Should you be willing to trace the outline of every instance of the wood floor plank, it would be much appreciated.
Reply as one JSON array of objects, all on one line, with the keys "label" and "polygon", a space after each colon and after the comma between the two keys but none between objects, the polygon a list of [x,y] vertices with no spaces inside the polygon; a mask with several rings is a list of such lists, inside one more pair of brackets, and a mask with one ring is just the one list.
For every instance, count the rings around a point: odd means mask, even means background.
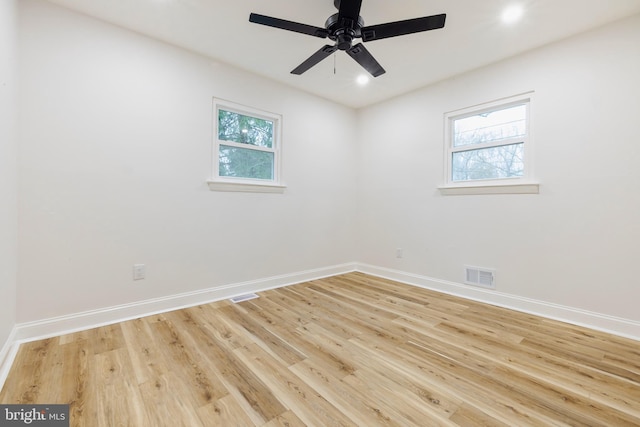
[{"label": "wood floor plank", "polygon": [[310,358],[289,368],[299,377],[303,379],[312,387],[320,393],[323,397],[347,416],[358,426],[403,426],[402,421],[394,420],[391,414],[382,407],[387,405],[374,399],[364,390],[358,390],[347,383],[330,375],[325,374],[323,367],[318,365]]},{"label": "wood floor plank", "polygon": [[423,346],[409,343],[399,350],[418,359],[421,372],[432,380],[449,393],[456,393],[466,402],[479,408],[491,416],[505,423],[521,426],[556,425],[572,425],[563,423],[564,416],[555,412],[544,403],[537,400],[530,400],[528,396],[522,396],[512,387],[510,382],[502,380],[478,371],[467,365],[456,361],[447,356]]},{"label": "wood floor plank", "polygon": [[606,333],[464,299],[360,273],[351,273],[261,292],[259,298],[236,304],[220,301],[21,345],[0,395],[0,403],[68,403],[73,427],[130,426],[140,427],[291,426],[558,426],[640,426],[640,342]]},{"label": "wood floor plank", "polygon": [[[203,427],[208,425],[200,416],[196,403],[191,398],[191,393],[188,389],[188,383],[183,381],[180,377],[173,372],[168,372],[158,377],[139,385],[140,394],[142,399],[143,405],[148,421],[148,426],[167,426],[171,423],[176,426],[193,427]],[[215,401],[220,402],[224,397]]]},{"label": "wood floor plank", "polygon": [[[227,347],[226,342],[215,340],[212,335],[207,335],[207,329],[200,329],[197,334],[203,339],[198,341],[207,341],[206,352],[202,353],[203,358],[208,360],[211,372],[215,372],[216,375],[224,385],[226,390],[233,394],[240,404],[248,410],[253,420],[261,423],[265,423],[281,414],[287,410],[269,388],[260,380],[258,376],[235,355],[232,348]],[[171,336],[175,337],[179,332],[174,328],[171,332]],[[181,341],[173,341],[180,346],[184,346]],[[197,345],[195,341],[187,345]],[[192,334],[196,332],[195,328],[191,330]],[[209,396],[205,393],[207,401]]]},{"label": "wood floor plank", "polygon": [[272,420],[268,423],[263,426],[265,427],[303,427],[307,425],[300,420],[293,412],[288,411],[283,414]]},{"label": "wood floor plank", "polygon": [[[351,344],[360,351],[358,358],[365,363],[361,363],[364,367],[359,370],[380,375],[387,381],[392,381],[400,386],[404,393],[411,394],[413,399],[419,399],[421,407],[428,413],[435,414],[439,417],[449,417],[465,402],[454,393],[450,393],[438,384],[434,384],[423,376],[419,369],[404,369],[414,362],[407,359],[396,358],[382,346],[374,348],[368,345],[362,345],[362,341],[354,340]],[[404,361],[398,364],[398,360]]]},{"label": "wood floor plank", "polygon": [[369,389],[368,398],[376,402],[377,410],[395,422],[407,427],[423,427],[426,418],[433,427],[450,427],[455,425],[446,418],[442,418],[439,413],[430,413],[429,407],[420,407],[419,401],[410,394],[406,394],[400,399],[396,398],[402,395],[397,391],[400,387],[395,383],[379,378],[376,373],[359,370],[345,378],[343,382],[351,386],[351,388],[358,390]]},{"label": "wood floor plank", "polygon": [[[444,349],[438,339],[451,339],[446,345],[457,342],[452,335],[444,333],[439,335],[431,334],[428,340],[415,340],[423,346],[438,350],[440,354],[445,354],[459,362],[472,361],[485,361],[482,363],[493,363],[492,376],[497,377],[498,366],[510,370],[510,376],[516,376],[515,371],[525,374],[529,379],[543,381],[558,388],[567,390],[578,396],[587,397],[595,404],[599,403],[621,411],[629,413],[636,417],[640,416],[639,409],[628,401],[640,398],[640,390],[636,385],[615,380],[611,375],[573,360],[535,351],[525,346],[513,348],[506,342],[495,341],[494,335],[471,337],[466,333],[463,340],[458,340],[458,350]],[[455,329],[463,328],[462,323],[458,323]],[[464,355],[460,355],[458,351],[465,351]]]},{"label": "wood floor plank", "polygon": [[112,324],[88,331],[89,348],[92,348],[94,354],[98,354],[122,348],[126,345],[120,324]]},{"label": "wood floor plank", "polygon": [[154,331],[164,343],[161,347],[167,366],[171,366],[171,371],[182,378],[190,386],[186,389],[191,393],[191,399],[195,401],[195,406],[201,406],[226,395],[228,391],[217,375],[208,368],[209,362],[204,360],[200,351],[200,347],[195,344],[189,333],[195,331],[191,329],[179,328],[168,319],[162,322],[157,322],[152,325]]},{"label": "wood floor plank", "polygon": [[[210,426],[254,427],[256,425],[251,419],[238,402],[233,395],[230,394],[211,403],[197,409],[197,414],[201,421],[203,427]],[[285,416],[286,413],[278,416],[283,418],[283,422],[287,420],[293,420],[296,418],[289,416]],[[294,426],[299,424],[290,424]],[[278,420],[277,416],[274,420]]]},{"label": "wood floor plank", "polygon": [[92,399],[93,395],[92,391],[88,389],[90,375],[93,362],[86,339],[70,341],[66,344],[61,345],[65,353],[63,365],[63,375],[62,384],[65,386],[59,387],[61,394],[59,403],[70,404],[70,420],[74,425],[83,426],[87,424],[83,420],[90,419],[85,415],[90,415],[91,411],[95,410]]},{"label": "wood floor plank", "polygon": [[255,319],[248,315],[248,311],[244,310],[244,314],[240,312],[237,306],[229,306],[220,310],[225,317],[245,329],[251,336],[255,337],[255,343],[282,360],[284,365],[288,366],[305,359],[306,356],[270,330],[268,323],[264,325],[260,323],[260,319]]},{"label": "wood floor plank", "polygon": [[224,344],[228,348],[233,349],[254,343],[253,339],[245,334],[246,331],[240,326],[226,318],[220,311],[220,309],[226,307],[227,304],[222,305],[218,304],[216,308],[212,305],[197,306],[178,311],[178,312],[192,320],[187,322],[197,326],[200,331],[208,337],[206,342],[219,342]]},{"label": "wood floor plank", "polygon": [[451,417],[450,420],[456,424],[454,425],[465,426],[490,427],[513,427],[494,418],[483,412],[478,408],[464,403]]},{"label": "wood floor plank", "polygon": [[95,355],[95,375],[92,384],[96,395],[95,404],[95,411],[92,412],[94,425],[100,427],[149,425],[142,397],[130,363],[126,349],[120,348],[109,351],[103,351]]},{"label": "wood floor plank", "polygon": [[236,350],[236,352],[248,366],[252,366],[255,372],[257,372],[263,382],[276,391],[279,398],[290,410],[296,417],[307,425],[338,426],[354,426],[351,421],[317,392],[289,370],[281,369],[276,360],[272,358],[255,345],[251,347]]},{"label": "wood floor plank", "polygon": [[[5,403],[30,404],[45,401],[46,396],[43,395],[43,387],[49,374],[46,370],[50,352],[57,344],[57,338],[50,338],[39,341],[22,344],[15,358],[19,363],[14,362],[0,394],[0,402]],[[11,397],[6,397],[11,391]],[[26,371],[28,375],[23,374]]]},{"label": "wood floor plank", "polygon": [[160,351],[157,347],[154,337],[154,333],[150,328],[148,322],[143,319],[136,319],[130,321],[122,322],[121,326],[126,347],[134,367],[137,382],[141,384],[152,380],[167,373],[167,367],[165,361],[162,357]]},{"label": "wood floor plank", "polygon": [[[539,402],[539,405],[544,406],[553,412],[553,418],[565,417],[570,420],[572,425],[631,427],[637,425],[637,418],[612,407],[608,407],[592,399],[583,397],[573,389],[534,377],[525,375],[519,372],[498,367],[494,372],[492,378],[517,389],[519,394]],[[587,406],[590,411],[583,411]]]}]

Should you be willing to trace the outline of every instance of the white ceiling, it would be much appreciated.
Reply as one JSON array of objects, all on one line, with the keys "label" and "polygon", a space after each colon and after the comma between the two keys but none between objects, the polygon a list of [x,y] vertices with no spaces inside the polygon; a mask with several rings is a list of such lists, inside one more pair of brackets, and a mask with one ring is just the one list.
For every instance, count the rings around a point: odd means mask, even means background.
[{"label": "white ceiling", "polygon": [[[346,53],[339,51],[301,76],[291,75],[290,71],[322,46],[332,41],[250,23],[247,17],[252,12],[322,27],[329,16],[336,12],[331,0],[49,0],[55,3],[190,50],[351,107],[363,107],[476,68],[640,12],[640,0],[363,0],[361,13],[366,25],[370,25],[443,13],[447,13],[447,21],[444,29],[369,42],[365,46],[388,72],[363,87],[356,85],[355,78],[364,71]],[[499,18],[505,7],[514,3],[523,5],[525,12],[522,20],[514,25],[504,25]]]}]

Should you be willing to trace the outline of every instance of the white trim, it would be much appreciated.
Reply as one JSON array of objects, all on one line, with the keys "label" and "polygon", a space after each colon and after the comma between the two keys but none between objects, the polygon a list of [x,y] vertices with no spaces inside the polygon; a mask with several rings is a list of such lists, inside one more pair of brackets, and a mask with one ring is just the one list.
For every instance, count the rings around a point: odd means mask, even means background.
[{"label": "white trim", "polygon": [[499,106],[511,103],[516,103],[521,100],[530,97],[532,97],[535,92],[534,90],[524,92],[495,99],[490,101],[477,103],[466,107],[458,108],[454,110],[446,111],[444,115],[462,115],[466,114],[470,116],[476,111],[491,110]]},{"label": "white trim", "polygon": [[211,191],[238,192],[276,193],[283,193],[286,188],[284,185],[277,185],[269,183],[258,183],[236,182],[231,182],[208,180],[207,183]]},{"label": "white trim", "polygon": [[367,274],[400,282],[411,285],[502,307],[580,326],[640,341],[640,322],[566,306],[485,289],[397,270],[357,263],[357,271]]},{"label": "white trim", "polygon": [[226,299],[239,295],[267,290],[355,271],[355,263],[343,264],[265,278],[163,297],[99,309],[30,322],[18,324],[15,338],[16,342],[27,342],[98,327],[142,317]]},{"label": "white trim", "polygon": [[478,185],[478,182],[473,185],[447,186],[440,186],[438,189],[442,195],[470,195],[493,194],[539,194],[539,183],[524,183],[492,184]]},{"label": "white trim", "polygon": [[17,344],[15,338],[17,334],[17,328],[18,327],[14,326],[11,331],[5,342],[0,350],[0,391],[3,387],[19,348],[19,344]]}]

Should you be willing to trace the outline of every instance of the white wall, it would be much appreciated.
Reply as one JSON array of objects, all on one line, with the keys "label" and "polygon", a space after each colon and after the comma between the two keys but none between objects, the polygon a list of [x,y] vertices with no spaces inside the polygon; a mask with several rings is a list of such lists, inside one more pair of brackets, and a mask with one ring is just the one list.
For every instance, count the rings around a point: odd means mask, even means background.
[{"label": "white wall", "polygon": [[[351,262],[355,257],[355,145],[354,111],[168,45],[40,1],[20,1],[20,58],[22,72],[20,86],[21,130],[19,172],[20,218],[18,322],[25,322],[153,298]],[[211,173],[212,100],[214,96],[284,115],[283,176],[288,187],[284,194],[212,193],[205,184]],[[134,262],[147,264],[147,280],[133,282],[131,269]]]},{"label": "white wall", "polygon": [[15,90],[15,43],[16,23],[15,0],[3,0],[0,4],[0,364],[2,360],[2,350],[15,324],[17,252],[17,189],[15,120],[16,120],[14,96]]},{"label": "white wall", "polygon": [[[637,260],[640,235],[640,140],[637,125],[640,114],[640,15],[618,23],[458,77],[360,112],[359,237],[359,261],[376,266],[461,284],[464,264],[497,269],[497,292],[547,302],[631,320],[640,321]],[[534,89],[535,174],[542,185],[539,195],[442,196],[436,188],[443,183],[443,113]],[[404,248],[404,259],[394,258],[397,247]]]}]

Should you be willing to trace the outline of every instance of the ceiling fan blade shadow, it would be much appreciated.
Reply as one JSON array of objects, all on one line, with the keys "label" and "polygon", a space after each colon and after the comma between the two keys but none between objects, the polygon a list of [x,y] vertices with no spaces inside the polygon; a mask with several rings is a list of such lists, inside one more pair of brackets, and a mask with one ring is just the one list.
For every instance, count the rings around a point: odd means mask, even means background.
[{"label": "ceiling fan blade shadow", "polygon": [[309,25],[286,20],[253,13],[251,13],[249,19],[250,22],[295,32],[309,35],[321,38],[326,38],[330,33],[324,28]]},{"label": "ceiling fan blade shadow", "polygon": [[291,74],[301,75],[302,74],[329,56],[338,49],[337,46],[326,45],[317,51],[306,60],[293,70],[292,69]]},{"label": "ceiling fan blade shadow", "polygon": [[364,27],[362,29],[362,40],[365,42],[409,34],[443,28],[445,24],[446,14],[440,14],[431,16],[387,23]]},{"label": "ceiling fan blade shadow", "polygon": [[339,0],[335,3],[339,3],[339,8],[338,16],[339,22],[343,19],[348,19],[358,23],[358,20],[361,8],[362,0]]},{"label": "ceiling fan blade shadow", "polygon": [[346,51],[349,55],[374,77],[378,77],[386,72],[383,68],[364,46],[361,42]]}]

